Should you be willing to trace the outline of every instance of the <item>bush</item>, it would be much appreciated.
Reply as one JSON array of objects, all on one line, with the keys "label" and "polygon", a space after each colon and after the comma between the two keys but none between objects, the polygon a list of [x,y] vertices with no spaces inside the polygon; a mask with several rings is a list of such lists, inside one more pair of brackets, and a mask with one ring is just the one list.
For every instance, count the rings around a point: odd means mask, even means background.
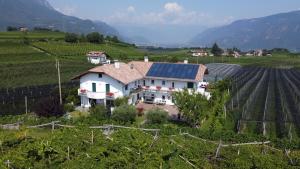
[{"label": "bush", "polygon": [[94,32],[89,34],[88,33],[87,38],[88,42],[93,43],[103,43],[104,42],[104,38],[103,35],[99,34],[98,32]]},{"label": "bush", "polygon": [[168,117],[168,112],[165,111],[161,109],[157,108],[155,109],[149,110],[146,115],[146,118],[149,123],[154,124],[162,124],[166,122]]},{"label": "bush", "polygon": [[128,104],[128,99],[130,98],[126,97],[121,97],[123,98],[117,98],[114,103],[116,107],[118,107],[122,105]]},{"label": "bush", "polygon": [[91,117],[96,119],[99,120],[103,120],[108,118],[109,116],[108,117],[108,112],[106,108],[104,107],[106,106],[100,105],[96,105],[96,106],[91,108],[90,111],[90,115]]},{"label": "bush", "polygon": [[72,43],[77,43],[79,39],[78,37],[79,36],[73,33],[66,33],[65,38],[65,42]]},{"label": "bush", "polygon": [[122,122],[131,122],[131,123],[135,121],[136,115],[136,108],[134,106],[126,105],[122,105],[119,107],[115,108],[114,112],[113,110],[112,119],[114,120]]},{"label": "bush", "polygon": [[48,97],[50,98],[45,98],[40,100],[36,105],[34,109],[34,112],[40,117],[59,117],[64,115],[65,113],[63,107],[63,105],[60,105],[60,103],[59,98],[55,97]]},{"label": "bush", "polygon": [[65,104],[64,107],[64,111],[67,112],[73,112],[75,109],[74,105],[70,104]]}]

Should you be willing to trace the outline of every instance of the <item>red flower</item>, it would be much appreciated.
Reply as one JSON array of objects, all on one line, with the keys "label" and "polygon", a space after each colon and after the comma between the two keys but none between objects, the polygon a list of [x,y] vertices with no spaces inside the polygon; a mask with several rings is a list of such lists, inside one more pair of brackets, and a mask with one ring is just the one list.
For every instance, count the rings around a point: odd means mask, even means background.
[{"label": "red flower", "polygon": [[162,87],[160,86],[156,86],[157,90],[161,90]]},{"label": "red flower", "polygon": [[107,96],[111,97],[114,96],[114,93],[109,92],[108,94],[107,92]]}]

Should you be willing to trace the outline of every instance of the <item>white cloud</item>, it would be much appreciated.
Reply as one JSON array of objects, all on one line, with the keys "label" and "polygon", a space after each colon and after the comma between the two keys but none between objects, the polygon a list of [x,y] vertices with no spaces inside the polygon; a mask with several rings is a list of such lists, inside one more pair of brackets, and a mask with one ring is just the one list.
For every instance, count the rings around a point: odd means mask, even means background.
[{"label": "white cloud", "polygon": [[135,7],[133,6],[129,6],[127,9],[128,12],[135,12]]},{"label": "white cloud", "polygon": [[66,15],[74,15],[76,13],[77,7],[75,6],[65,6],[61,8],[56,8],[56,10]]},{"label": "white cloud", "polygon": [[113,13],[112,15],[105,18],[100,18],[108,23],[117,24],[138,24],[136,25],[143,24],[153,24],[176,25],[197,25],[214,26],[226,24],[230,23],[233,19],[232,17],[228,17],[224,16],[223,18],[217,18],[209,14],[196,11],[190,11],[179,5],[178,3],[171,2],[164,4],[162,11],[156,12],[136,12],[136,8],[130,5],[126,10]]},{"label": "white cloud", "polygon": [[170,3],[166,3],[164,6],[164,9],[168,12],[181,12],[183,9],[184,8],[177,3],[175,2],[168,2]]}]

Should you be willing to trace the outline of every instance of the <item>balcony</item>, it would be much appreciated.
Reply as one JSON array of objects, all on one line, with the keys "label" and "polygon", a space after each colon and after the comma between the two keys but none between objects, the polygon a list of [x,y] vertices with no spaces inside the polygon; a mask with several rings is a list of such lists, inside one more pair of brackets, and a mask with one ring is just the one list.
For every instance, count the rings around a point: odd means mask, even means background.
[{"label": "balcony", "polygon": [[112,93],[114,92],[105,93],[107,92],[92,92],[85,89],[78,89],[78,95],[81,96],[86,96],[87,98],[94,99],[105,99],[112,100],[118,97],[118,92]]}]

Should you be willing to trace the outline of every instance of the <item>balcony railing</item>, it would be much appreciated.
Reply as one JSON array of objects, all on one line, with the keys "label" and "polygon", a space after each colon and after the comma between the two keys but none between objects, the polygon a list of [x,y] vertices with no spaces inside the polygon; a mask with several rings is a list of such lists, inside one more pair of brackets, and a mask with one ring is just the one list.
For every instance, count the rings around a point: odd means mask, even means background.
[{"label": "balcony railing", "polygon": [[119,92],[108,92],[110,93],[102,92],[95,92],[89,91],[85,89],[78,89],[78,95],[81,96],[85,96],[92,99],[114,99],[118,97]]}]

